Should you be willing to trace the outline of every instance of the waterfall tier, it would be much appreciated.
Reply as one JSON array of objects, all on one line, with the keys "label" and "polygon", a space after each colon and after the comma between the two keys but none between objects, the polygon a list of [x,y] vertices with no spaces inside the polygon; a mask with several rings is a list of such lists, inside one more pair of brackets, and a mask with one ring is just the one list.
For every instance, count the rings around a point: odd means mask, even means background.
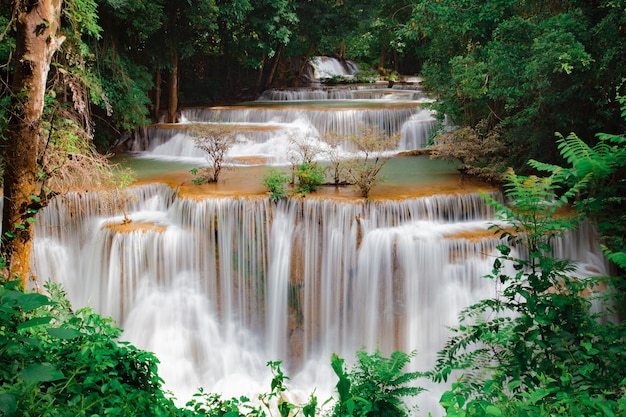
[{"label": "waterfall tier", "polygon": [[[396,201],[347,201],[291,199],[271,204],[267,198],[209,198],[198,200],[181,198],[166,185],[152,184],[113,194],[75,193],[59,196],[37,215],[33,265],[38,277],[63,282],[75,307],[90,305],[101,314],[113,316],[125,329],[124,337],[140,347],[155,352],[162,362],[165,384],[184,400],[200,386],[229,395],[241,395],[243,390],[264,390],[259,386],[267,360],[283,360],[296,385],[332,390],[331,377],[320,372],[333,353],[350,358],[357,349],[419,351],[417,368],[428,369],[448,335],[447,326],[455,324],[457,312],[476,300],[494,295],[494,282],[479,278],[490,272],[498,239],[481,233],[494,221],[492,211],[478,194],[437,196]],[[575,259],[597,261],[600,252],[590,248],[591,238],[571,238],[563,245]]]}]

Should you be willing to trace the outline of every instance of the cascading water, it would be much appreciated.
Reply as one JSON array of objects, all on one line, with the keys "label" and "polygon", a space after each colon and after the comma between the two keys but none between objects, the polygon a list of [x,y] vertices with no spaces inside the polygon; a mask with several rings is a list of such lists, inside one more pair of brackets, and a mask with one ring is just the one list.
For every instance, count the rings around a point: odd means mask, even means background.
[{"label": "cascading water", "polygon": [[356,64],[348,60],[342,62],[335,58],[323,56],[317,56],[319,57],[314,57],[309,60],[310,65],[313,66],[314,78],[318,80],[324,78],[329,78],[335,76],[349,76],[354,74],[357,70]]},{"label": "cascading water", "polygon": [[[448,335],[447,326],[454,325],[462,308],[494,293],[493,283],[479,278],[490,272],[498,238],[481,234],[494,219],[482,196],[471,192],[395,199],[345,200],[310,197],[271,203],[266,196],[233,197],[189,196],[166,185],[158,183],[133,187],[123,192],[73,193],[57,197],[38,214],[32,267],[39,278],[63,282],[75,307],[92,306],[97,312],[114,317],[124,329],[124,337],[141,348],[155,352],[161,361],[160,372],[167,386],[184,402],[200,387],[229,396],[255,395],[268,390],[270,376],[265,362],[280,359],[291,378],[289,386],[306,396],[315,388],[322,402],[331,394],[336,380],[329,366],[332,352],[350,360],[358,349],[380,350],[387,355],[396,350],[419,352],[411,367],[416,370],[429,370]],[[285,163],[286,148],[293,137],[311,137],[321,145],[324,132],[355,133],[362,122],[373,123],[391,134],[403,133],[398,151],[418,149],[425,143],[435,120],[422,106],[424,100],[418,85],[398,86],[391,89],[369,86],[339,93],[319,88],[266,94],[261,101],[238,106],[184,110],[184,123],[151,127],[149,145],[138,154],[141,158],[201,161],[202,155],[192,144],[193,123],[228,123],[241,129],[228,157],[263,156],[271,163]],[[602,256],[589,229],[582,230],[556,243],[557,252],[581,261],[589,271],[603,268]],[[438,414],[436,386],[433,394],[420,396],[421,410]]]},{"label": "cascading water", "polygon": [[[132,188],[114,204],[99,194],[77,193],[60,196],[39,214],[36,231],[34,266],[37,275],[64,283],[75,306],[90,305],[102,314],[113,316],[125,330],[124,337],[140,347],[155,352],[160,359],[166,386],[185,400],[200,386],[229,395],[255,394],[268,388],[266,360],[283,360],[294,387],[309,392],[316,386],[319,394],[332,392],[329,358],[332,352],[351,359],[357,349],[419,351],[414,368],[427,370],[448,335],[446,326],[455,324],[458,312],[473,301],[493,295],[493,283],[479,278],[490,271],[497,238],[467,239],[462,234],[485,230],[493,215],[479,194],[373,202],[296,199],[270,204],[266,198],[181,198],[167,186],[153,185]],[[586,238],[570,238],[569,253],[583,260],[599,256]],[[437,398],[427,397],[421,408],[435,409]],[[125,215],[132,223],[123,224]]]},{"label": "cascading water", "polygon": [[231,106],[200,107],[181,109],[181,124],[155,124],[147,130],[148,140],[139,140],[131,144],[131,148],[144,158],[202,161],[203,153],[194,146],[193,131],[200,124],[219,124],[237,130],[234,146],[229,150],[228,157],[232,160],[251,157],[262,157],[272,164],[289,164],[285,150],[294,138],[307,137],[316,142],[321,150],[329,146],[323,141],[328,133],[341,134],[340,148],[347,153],[354,148],[349,136],[358,135],[363,125],[372,125],[390,135],[400,134],[401,139],[394,152],[421,150],[428,142],[430,134],[436,122],[432,112],[424,107],[430,100],[424,96],[422,86],[418,83],[396,84],[393,88],[386,88],[379,84],[352,86],[348,88],[328,87],[266,91],[257,101]]}]

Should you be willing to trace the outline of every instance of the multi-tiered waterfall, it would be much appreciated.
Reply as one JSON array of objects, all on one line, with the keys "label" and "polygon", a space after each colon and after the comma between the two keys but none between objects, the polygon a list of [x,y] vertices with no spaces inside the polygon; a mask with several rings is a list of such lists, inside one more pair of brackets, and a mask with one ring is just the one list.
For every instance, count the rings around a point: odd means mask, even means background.
[{"label": "multi-tiered waterfall", "polygon": [[[483,232],[493,220],[493,212],[476,192],[389,199],[325,199],[315,195],[272,203],[262,194],[242,197],[189,195],[162,183],[150,183],[119,192],[73,193],[57,197],[38,215],[33,266],[38,277],[63,282],[75,307],[90,305],[99,313],[113,316],[124,329],[124,337],[140,347],[155,352],[161,361],[161,374],[169,388],[181,399],[187,399],[199,386],[228,395],[252,394],[267,391],[269,374],[265,362],[280,359],[292,380],[289,385],[310,393],[315,387],[319,396],[330,395],[334,383],[329,366],[332,352],[351,359],[357,349],[380,350],[386,355],[394,350],[417,351],[415,369],[429,369],[448,335],[446,326],[454,324],[459,311],[474,301],[494,294],[494,283],[480,278],[490,272],[497,238]],[[183,112],[184,119],[234,123],[252,126],[239,137],[239,148],[230,152],[233,158],[264,147],[273,163],[280,163],[284,150],[284,131],[301,128],[315,136],[331,129],[349,132],[362,119],[395,133],[400,131],[406,139],[400,149],[414,149],[426,141],[424,134],[415,132],[432,123],[432,118],[423,116],[418,93],[398,89],[401,100],[389,98],[394,92],[381,93],[381,103],[328,103],[327,107],[303,101],[296,92],[271,93],[290,98],[283,106],[265,102],[225,108],[194,109]],[[153,127],[152,137],[141,157],[198,157],[184,125]],[[564,245],[570,256],[589,264],[602,264],[587,231],[583,230]],[[436,395],[422,405],[424,412],[436,408]]]}]

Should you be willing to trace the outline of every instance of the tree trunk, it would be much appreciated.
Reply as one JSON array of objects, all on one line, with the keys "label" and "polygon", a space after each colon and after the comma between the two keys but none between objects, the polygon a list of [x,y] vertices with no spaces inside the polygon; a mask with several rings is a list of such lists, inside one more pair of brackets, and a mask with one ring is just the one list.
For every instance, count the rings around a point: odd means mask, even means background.
[{"label": "tree trunk", "polygon": [[171,67],[169,79],[169,86],[168,84],[169,92],[168,117],[167,123],[176,123],[178,108],[178,69],[179,61],[178,52],[174,47],[171,53],[172,53],[171,63]]},{"label": "tree trunk", "polygon": [[257,71],[257,78],[255,86],[258,92],[259,89],[260,90],[262,85],[265,66],[267,58],[267,54],[263,54],[263,58],[262,59],[261,64]]},{"label": "tree trunk", "polygon": [[264,89],[272,86],[273,83],[275,78],[276,73],[282,57],[283,45],[280,45],[276,54],[274,58],[270,72],[267,78],[267,80],[264,86]]},{"label": "tree trunk", "polygon": [[343,38],[340,45],[340,49],[338,58],[342,61],[345,60],[346,48],[346,42],[345,38]]},{"label": "tree trunk", "polygon": [[383,74],[385,69],[386,53],[386,48],[384,45],[381,49],[379,57],[378,71],[381,75]]},{"label": "tree trunk", "polygon": [[309,44],[309,46],[300,66],[298,71],[297,78],[299,79],[302,75],[308,63],[310,57],[314,49],[314,45],[313,44]]},{"label": "tree trunk", "polygon": [[155,84],[154,110],[154,123],[160,123],[160,111],[162,88],[161,90],[162,78],[161,73],[160,60],[158,60],[156,65]]},{"label": "tree trunk", "polygon": [[17,26],[14,77],[12,86],[11,113],[6,129],[7,140],[3,146],[2,153],[5,162],[4,175],[4,197],[1,252],[6,262],[3,272],[8,279],[20,278],[25,286],[29,276],[33,229],[31,222],[34,209],[38,206],[35,200],[39,191],[36,177],[37,171],[37,160],[43,139],[40,124],[44,106],[44,97],[51,60],[65,38],[57,35],[60,23],[62,0],[42,0],[35,2],[14,1],[13,5],[17,8]]}]

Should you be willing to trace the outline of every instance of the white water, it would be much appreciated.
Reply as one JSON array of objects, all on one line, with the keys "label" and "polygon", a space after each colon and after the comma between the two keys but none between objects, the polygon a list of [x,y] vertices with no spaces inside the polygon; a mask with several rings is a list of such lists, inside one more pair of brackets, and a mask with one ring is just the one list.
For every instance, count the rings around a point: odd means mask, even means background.
[{"label": "white water", "polygon": [[349,76],[354,74],[357,69],[355,64],[350,61],[341,62],[335,58],[323,56],[318,56],[310,59],[309,62],[313,68],[314,72],[314,78],[318,80],[324,78],[330,78],[334,76]]},{"label": "white water", "polygon": [[[494,283],[480,278],[491,271],[497,238],[467,239],[460,236],[486,230],[494,215],[479,194],[467,194],[377,202],[294,199],[273,204],[266,198],[229,198],[183,199],[165,185],[154,184],[130,189],[126,194],[75,193],[57,197],[37,215],[33,268],[41,281],[48,278],[63,283],[75,307],[90,305],[101,314],[113,316],[124,329],[124,337],[141,348],[155,352],[161,361],[160,374],[182,404],[200,387],[229,396],[255,396],[269,390],[270,375],[266,361],[282,360],[294,391],[305,399],[315,388],[321,403],[331,395],[336,381],[329,364],[333,352],[351,361],[357,349],[380,350],[386,355],[395,350],[419,352],[411,367],[415,370],[430,369],[461,309],[480,299],[494,295]],[[249,105],[184,110],[181,126],[154,125],[142,154],[146,158],[203,162],[203,155],[194,146],[189,123],[227,123],[243,127],[228,157],[265,156],[269,163],[288,163],[293,139],[306,139],[322,153],[329,146],[322,140],[326,131],[354,135],[360,123],[372,123],[391,134],[403,134],[397,151],[419,149],[425,144],[434,124],[433,114],[422,107],[423,97],[416,86],[395,86],[391,91],[370,86],[340,91],[325,89],[267,92],[263,99],[285,103],[253,103]],[[604,264],[591,230],[583,228],[580,232],[556,242],[557,254],[583,261],[583,270],[599,272]],[[419,381],[433,391],[420,397],[421,410],[439,415],[438,400],[441,388]],[[132,220],[129,228],[119,227],[126,217]],[[347,142],[339,150],[349,151]]]},{"label": "white water", "polygon": [[429,100],[425,98],[421,86],[417,83],[384,88],[380,85],[321,88],[284,89],[267,91],[255,102],[232,106],[186,108],[181,110],[181,123],[177,125],[154,125],[147,130],[147,137],[133,145],[141,157],[199,163],[204,163],[204,154],[194,145],[192,124],[223,124],[239,129],[233,146],[226,157],[233,161],[239,158],[261,157],[273,164],[288,164],[287,151],[292,140],[305,138],[318,142],[320,150],[328,146],[324,139],[329,132],[343,137],[340,143],[341,150],[348,154],[354,147],[349,137],[358,135],[363,125],[371,125],[390,135],[400,134],[401,140],[393,153],[422,149],[427,145],[432,130],[436,123],[433,112],[424,107]]},{"label": "white water", "polygon": [[[455,324],[458,312],[472,302],[494,294],[494,282],[479,278],[490,272],[497,238],[470,240],[453,237],[458,233],[484,230],[492,220],[492,213],[477,194],[366,203],[308,199],[270,204],[267,199],[210,198],[199,201],[178,198],[171,189],[160,184],[129,189],[132,198],[82,193],[58,197],[38,214],[33,265],[38,277],[63,282],[75,307],[91,305],[101,314],[113,316],[125,330],[124,338],[143,348],[157,353],[166,385],[184,401],[200,386],[229,396],[254,395],[269,389],[269,371],[264,364],[270,360],[284,360],[284,369],[292,378],[290,384],[297,392],[310,393],[315,387],[323,402],[336,384],[330,369],[330,355],[335,352],[351,361],[356,350],[365,347],[369,352],[379,347],[385,355],[395,350],[418,351],[414,369],[429,369],[448,335],[446,326]],[[586,230],[562,243],[570,255],[591,265],[601,258]],[[437,409],[437,393],[420,398],[423,411]],[[122,205],[133,225],[129,230],[106,226],[123,222]]]}]

